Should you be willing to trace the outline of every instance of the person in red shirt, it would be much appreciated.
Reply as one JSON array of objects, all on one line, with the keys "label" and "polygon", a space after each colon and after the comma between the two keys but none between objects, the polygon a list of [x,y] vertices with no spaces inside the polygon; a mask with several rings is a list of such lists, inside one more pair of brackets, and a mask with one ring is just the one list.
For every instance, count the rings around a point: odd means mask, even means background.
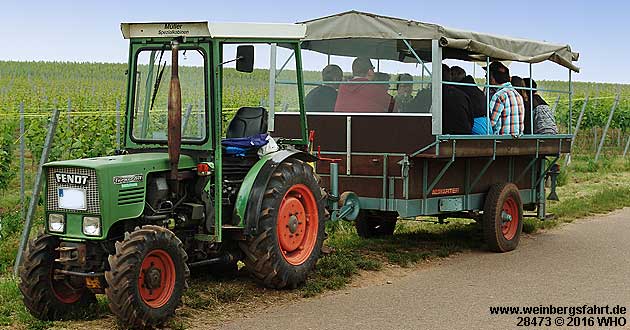
[{"label": "person in red shirt", "polygon": [[[388,94],[386,89],[382,86],[377,84],[350,83],[352,84],[341,84],[339,89],[334,112],[388,112],[392,97]],[[352,65],[353,77],[350,82],[372,81],[374,77],[374,67],[370,59],[365,57],[359,57],[354,60]]]}]

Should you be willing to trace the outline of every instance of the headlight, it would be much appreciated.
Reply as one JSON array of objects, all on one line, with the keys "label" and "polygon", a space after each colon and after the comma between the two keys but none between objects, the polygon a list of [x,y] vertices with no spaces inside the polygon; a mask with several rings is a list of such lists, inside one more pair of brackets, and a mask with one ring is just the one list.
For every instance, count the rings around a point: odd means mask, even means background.
[{"label": "headlight", "polygon": [[63,214],[59,214],[51,213],[48,217],[48,228],[50,232],[60,232],[58,233],[64,232],[65,226],[65,217]]},{"label": "headlight", "polygon": [[87,216],[83,218],[83,226],[82,224],[84,234],[90,236],[100,236],[101,234],[101,230],[100,217]]}]

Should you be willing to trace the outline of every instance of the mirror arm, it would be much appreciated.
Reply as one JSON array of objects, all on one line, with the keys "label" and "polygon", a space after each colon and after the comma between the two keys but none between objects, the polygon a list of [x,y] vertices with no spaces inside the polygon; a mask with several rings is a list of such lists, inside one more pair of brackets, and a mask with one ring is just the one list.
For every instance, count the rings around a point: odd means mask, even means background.
[{"label": "mirror arm", "polygon": [[233,62],[244,59],[244,56],[239,56],[234,59],[226,61],[223,62],[218,64],[218,67],[223,66],[225,64]]}]

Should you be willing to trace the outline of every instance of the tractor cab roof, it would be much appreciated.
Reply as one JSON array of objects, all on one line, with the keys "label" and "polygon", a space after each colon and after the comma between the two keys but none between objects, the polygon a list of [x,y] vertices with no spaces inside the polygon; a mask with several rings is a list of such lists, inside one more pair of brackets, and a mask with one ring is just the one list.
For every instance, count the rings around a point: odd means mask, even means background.
[{"label": "tractor cab roof", "polygon": [[306,32],[306,26],[302,24],[274,23],[208,23],[207,21],[200,22],[157,22],[135,23],[122,23],[121,28],[124,39],[140,38],[175,37],[205,37],[231,39],[271,39],[294,40],[304,39]]}]

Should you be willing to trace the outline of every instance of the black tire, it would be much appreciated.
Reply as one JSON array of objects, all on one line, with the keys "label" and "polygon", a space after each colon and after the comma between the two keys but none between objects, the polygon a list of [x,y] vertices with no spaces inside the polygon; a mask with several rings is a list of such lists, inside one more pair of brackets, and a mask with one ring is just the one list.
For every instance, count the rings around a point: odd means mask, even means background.
[{"label": "black tire", "polygon": [[56,249],[60,243],[59,239],[54,236],[40,233],[37,238],[30,241],[23,257],[23,262],[19,268],[20,280],[19,288],[23,295],[24,304],[31,314],[41,320],[49,321],[66,319],[79,314],[90,305],[96,302],[95,295],[84,286],[67,280],[55,280],[52,275],[55,264],[54,260],[60,256]]},{"label": "black tire", "polygon": [[[518,189],[516,185],[512,183],[500,183],[492,186],[487,195],[485,201],[483,219],[482,223],[485,241],[489,249],[496,252],[506,252],[514,250],[519,244],[523,223],[523,210],[522,203]],[[509,215],[511,219],[510,221],[503,219]]]},{"label": "black tire", "polygon": [[[260,218],[259,218],[257,235],[250,236],[240,246],[245,255],[244,261],[246,268],[255,280],[270,288],[295,288],[306,280],[307,275],[312,271],[320,255],[325,233],[325,218],[324,202],[321,191],[311,166],[297,159],[287,159],[274,170],[263,197]],[[286,238],[280,237],[279,231],[284,231],[288,229],[280,229],[282,220],[281,216],[283,203],[297,186],[310,192],[311,196],[303,196],[298,200],[301,205],[311,205],[306,209],[311,209],[309,217],[317,220],[317,226],[312,225],[302,233],[304,238],[309,237],[306,252],[294,251],[285,251],[281,246]],[[295,253],[305,260],[301,262],[289,262],[294,259],[290,254]],[[308,223],[304,225],[309,227],[310,220],[299,222],[299,224]],[[315,199],[311,202],[306,202],[311,198]]]},{"label": "black tire", "polygon": [[355,222],[355,227],[359,236],[363,238],[371,238],[391,236],[394,232],[398,215],[396,212],[361,210]]},{"label": "black tire", "polygon": [[[124,240],[115,244],[116,254],[109,256],[110,271],[104,272],[108,285],[105,291],[109,301],[109,306],[111,310],[125,326],[143,328],[162,324],[172,316],[181,302],[181,298],[187,286],[187,280],[189,276],[189,270],[186,264],[187,256],[182,243],[170,230],[159,226],[147,225],[125,234]],[[157,284],[162,282],[162,276],[165,276],[165,285]],[[152,297],[154,289],[158,297]]]}]

